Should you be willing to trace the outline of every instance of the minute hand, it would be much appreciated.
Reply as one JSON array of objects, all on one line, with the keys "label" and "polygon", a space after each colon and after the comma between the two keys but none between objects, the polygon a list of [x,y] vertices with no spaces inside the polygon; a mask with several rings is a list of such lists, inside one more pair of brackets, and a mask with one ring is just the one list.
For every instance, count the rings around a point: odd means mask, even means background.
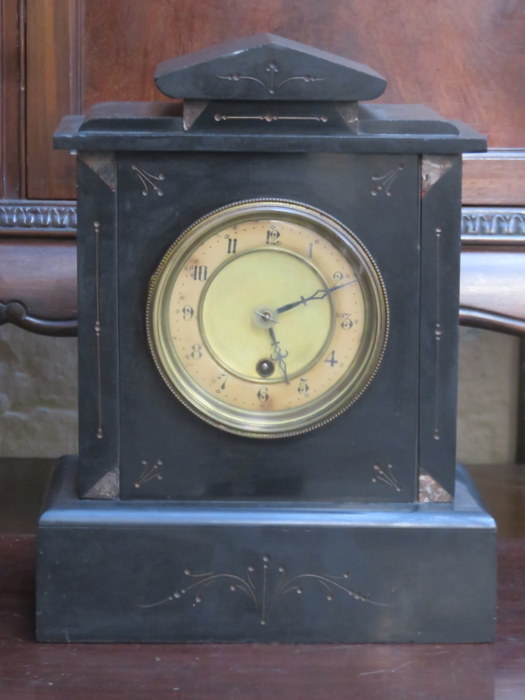
[{"label": "minute hand", "polygon": [[332,293],[337,290],[355,283],[358,280],[354,279],[351,281],[328,288],[323,289],[319,289],[313,294],[308,297],[301,297],[300,300],[282,306],[276,309],[276,313],[280,314],[301,305],[306,305],[308,301],[317,300],[321,300]]}]

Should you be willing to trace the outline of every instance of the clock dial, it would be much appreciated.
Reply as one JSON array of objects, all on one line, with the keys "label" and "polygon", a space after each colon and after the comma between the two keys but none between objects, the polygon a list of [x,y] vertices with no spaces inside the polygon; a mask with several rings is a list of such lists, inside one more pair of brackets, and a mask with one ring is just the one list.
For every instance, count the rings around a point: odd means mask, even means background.
[{"label": "clock dial", "polygon": [[275,200],[254,200],[235,204],[213,212],[194,224],[170,247],[150,282],[147,310],[148,338],[156,365],[169,387],[184,404],[202,418],[225,430],[249,436],[280,437],[300,433],[322,425],[348,407],[367,387],[379,365],[386,341],[388,328],[388,307],[382,278],[367,250],[349,230],[325,213],[300,203]]}]

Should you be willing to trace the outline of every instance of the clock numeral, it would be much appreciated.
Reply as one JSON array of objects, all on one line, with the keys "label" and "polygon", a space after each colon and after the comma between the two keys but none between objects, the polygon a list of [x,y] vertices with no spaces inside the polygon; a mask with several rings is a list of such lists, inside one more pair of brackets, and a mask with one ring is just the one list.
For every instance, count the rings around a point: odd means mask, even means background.
[{"label": "clock numeral", "polygon": [[224,236],[227,240],[227,254],[232,255],[232,254],[236,254],[237,250],[237,245],[238,239],[236,238],[232,238],[228,235]]},{"label": "clock numeral", "polygon": [[351,318],[350,314],[346,313],[342,313],[344,314],[339,314],[342,319],[342,320],[340,325],[342,329],[347,330],[351,329],[353,327],[354,323],[352,319]]},{"label": "clock numeral", "polygon": [[198,344],[193,344],[191,350],[190,357],[195,360],[201,359],[203,355],[202,352],[202,345]]},{"label": "clock numeral", "polygon": [[267,387],[262,387],[258,390],[257,394],[257,397],[261,403],[266,403],[269,399],[269,393]]},{"label": "clock numeral", "polygon": [[277,229],[273,228],[272,228],[267,231],[266,236],[266,241],[265,241],[267,245],[278,245],[279,243],[280,233]]},{"label": "clock numeral", "polygon": [[216,393],[220,393],[224,391],[226,388],[226,383],[228,376],[227,374],[223,373],[222,373],[218,375],[217,380],[219,384],[218,388],[216,389]]},{"label": "clock numeral", "polygon": [[344,273],[340,271],[338,271],[333,274],[333,278],[336,283],[337,283],[341,282],[344,278]]},{"label": "clock numeral", "polygon": [[320,241],[317,239],[314,240],[316,241],[308,243],[308,253],[307,255],[310,260],[313,258],[313,254],[314,246],[319,244]]},{"label": "clock numeral", "polygon": [[299,381],[299,385],[297,390],[299,394],[303,397],[305,397],[309,394],[310,388],[305,378],[301,378]]},{"label": "clock numeral", "polygon": [[189,305],[185,305],[182,309],[182,316],[184,321],[191,321],[194,315],[194,309]]},{"label": "clock numeral", "polygon": [[332,351],[329,356],[325,361],[327,363],[332,367],[334,367],[338,362],[338,361],[335,356],[335,350],[332,350]]},{"label": "clock numeral", "polygon": [[205,265],[193,265],[190,269],[193,280],[198,281],[206,281],[208,274],[208,267]]}]

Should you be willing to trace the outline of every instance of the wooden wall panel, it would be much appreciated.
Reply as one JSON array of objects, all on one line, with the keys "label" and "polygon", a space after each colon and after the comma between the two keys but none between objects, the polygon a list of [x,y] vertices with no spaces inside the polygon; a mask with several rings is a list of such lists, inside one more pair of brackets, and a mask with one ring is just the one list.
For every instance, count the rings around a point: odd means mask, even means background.
[{"label": "wooden wall panel", "polygon": [[[262,32],[272,32],[364,62],[385,75],[390,83],[381,101],[428,104],[448,118],[459,118],[488,135],[491,154],[466,156],[463,203],[484,207],[477,213],[471,211],[464,220],[469,238],[496,245],[504,239],[523,245],[525,210],[525,137],[523,126],[525,111],[525,51],[525,2],[521,0],[257,0],[0,0],[0,176],[0,237],[36,240],[40,237],[72,237],[74,233],[74,204],[56,200],[75,199],[74,160],[64,151],[52,151],[52,134],[63,114],[84,112],[97,101],[166,99],[154,87],[153,72],[160,61],[236,37]],[[31,247],[23,245],[21,251],[28,260],[33,255]]]},{"label": "wooden wall panel", "polygon": [[522,46],[525,33],[525,3],[519,0],[443,0],[436,2],[421,0],[241,0],[0,0],[0,77],[2,158],[0,196],[48,200],[74,198],[73,161],[66,153],[52,151],[51,136],[63,113],[81,112],[98,101],[165,99],[155,89],[151,76],[159,61],[242,35],[270,31],[359,60],[382,72],[390,82],[382,100],[392,102],[424,102],[449,118],[460,118],[488,135],[490,148],[496,148],[503,159],[488,158],[466,163],[465,204],[519,206],[525,201],[525,141],[522,124],[525,109],[525,53]]},{"label": "wooden wall panel", "polygon": [[382,101],[390,102],[423,102],[448,117],[461,119],[488,136],[490,147],[516,148],[525,146],[523,119],[525,111],[525,53],[522,46],[525,33],[525,3],[514,0],[442,0],[438,2],[420,0],[248,0],[85,0],[84,56],[85,78],[84,107],[106,100],[148,100],[161,98],[152,83],[152,75],[158,61],[229,39],[258,32],[268,31],[318,47],[370,65],[390,81]]},{"label": "wooden wall panel", "polygon": [[[472,205],[483,206],[487,204],[507,206],[523,206],[525,202],[525,148],[521,149],[493,149],[485,154],[465,154],[463,166],[463,189],[462,200],[465,205]],[[522,113],[525,124],[525,109]]]},{"label": "wooden wall panel", "polygon": [[24,196],[23,167],[25,134],[24,129],[24,104],[22,87],[24,80],[24,5],[18,0],[0,0],[0,198],[12,198]]},{"label": "wooden wall panel", "polygon": [[74,160],[65,152],[52,150],[52,135],[63,114],[77,113],[81,110],[82,70],[78,60],[83,9],[81,0],[27,0],[26,14],[26,168],[27,196],[32,199],[72,199],[76,197]]}]

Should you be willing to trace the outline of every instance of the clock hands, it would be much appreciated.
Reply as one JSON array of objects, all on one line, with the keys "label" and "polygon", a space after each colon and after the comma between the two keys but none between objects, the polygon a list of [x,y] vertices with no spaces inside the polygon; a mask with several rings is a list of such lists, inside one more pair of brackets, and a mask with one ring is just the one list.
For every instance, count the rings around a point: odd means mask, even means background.
[{"label": "clock hands", "polygon": [[274,312],[273,311],[266,309],[261,310],[255,310],[256,321],[257,325],[265,328],[278,322],[274,317]]},{"label": "clock hands", "polygon": [[[289,303],[275,309],[262,308],[255,310],[254,315],[255,322],[259,327],[267,329],[270,336],[273,352],[270,359],[277,363],[283,374],[285,382],[289,384],[286,360],[288,356],[288,351],[282,349],[274,331],[274,327],[278,322],[277,315],[285,312],[302,305],[306,306],[308,302],[316,300],[322,300],[334,292],[340,289],[355,283],[358,279],[354,279],[347,282],[323,289],[319,289],[308,297],[302,297],[297,301]],[[263,376],[268,369],[262,360],[258,372]]]},{"label": "clock hands", "polygon": [[279,314],[283,313],[301,305],[306,305],[308,301],[317,300],[321,300],[337,290],[355,283],[358,280],[354,279],[348,282],[324,289],[319,289],[313,294],[306,298],[301,296],[300,300],[282,306],[276,309],[276,313]]},{"label": "clock hands", "polygon": [[280,343],[277,339],[273,327],[268,328],[270,336],[273,349],[274,347],[274,351],[271,356],[272,360],[276,361],[284,376],[285,382],[289,385],[289,380],[287,372],[287,367],[285,359],[288,355],[288,351],[283,351],[280,346]]},{"label": "clock hands", "polygon": [[273,327],[278,322],[276,316],[276,311],[268,308],[260,308],[255,310],[253,318],[257,326],[266,330],[269,332],[273,352],[269,360],[263,359],[258,362],[257,367],[258,373],[262,376],[269,376],[273,371],[273,362],[276,362],[283,374],[285,382],[289,385],[289,379],[287,369],[286,359],[288,355],[288,351],[282,349],[279,341],[277,338]]}]

